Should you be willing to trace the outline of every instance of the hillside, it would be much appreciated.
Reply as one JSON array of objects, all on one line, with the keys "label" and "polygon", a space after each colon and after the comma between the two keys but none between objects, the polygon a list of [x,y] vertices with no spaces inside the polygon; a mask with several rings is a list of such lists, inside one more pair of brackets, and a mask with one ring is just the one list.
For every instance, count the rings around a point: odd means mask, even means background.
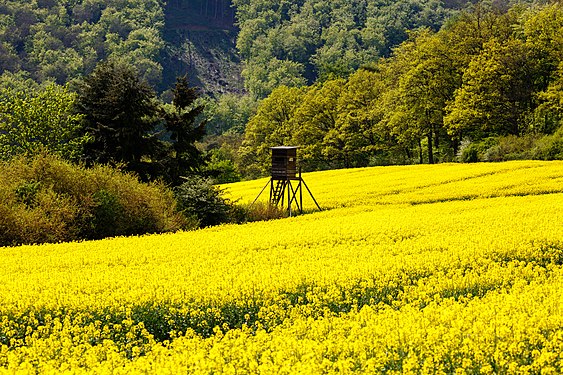
[{"label": "hillside", "polygon": [[[6,0],[0,6],[0,72],[23,72],[38,82],[53,80],[60,84],[75,80],[91,72],[99,61],[109,58],[120,58],[136,66],[142,76],[161,91],[168,89],[178,75],[189,73],[204,92],[216,95],[227,92],[241,92],[244,87],[241,77],[243,66],[251,66],[246,72],[247,87],[252,87],[288,82],[296,75],[313,82],[322,70],[338,69],[340,55],[348,53],[355,56],[349,66],[357,68],[358,54],[373,57],[369,49],[379,49],[379,36],[384,37],[385,51],[405,39],[407,29],[423,26],[440,27],[447,14],[440,3],[401,0],[393,11],[387,8],[395,3],[369,1],[365,4],[351,7],[345,2],[324,3],[318,0],[310,1],[265,2],[256,0],[246,2],[225,0],[146,0],[111,2],[100,0],[77,1],[45,0],[30,2]],[[365,28],[360,45],[351,44],[328,35],[334,33],[355,37]],[[368,11],[376,29],[367,28],[363,14]],[[376,18],[392,12],[398,19]],[[291,67],[295,64],[300,64],[297,71]],[[324,21],[315,26],[312,21]]]},{"label": "hillside", "polygon": [[236,39],[238,31],[235,25],[235,10],[231,5],[230,1],[220,1],[169,1],[165,7],[165,20],[164,39],[167,44],[165,58],[163,62],[164,71],[163,80],[163,87],[168,87],[175,81],[176,77],[187,73],[193,85],[200,87],[204,93],[215,96],[227,93],[241,93],[244,87],[241,75],[242,68],[239,55],[236,49]]},{"label": "hillside", "polygon": [[[383,167],[310,173],[303,176],[325,211],[276,221],[217,227],[200,231],[89,242],[1,249],[0,268],[0,370],[28,373],[53,371],[133,373],[161,371],[167,373],[304,373],[478,373],[561,372],[563,277],[563,227],[563,167],[562,162],[514,162],[491,164],[445,164],[437,166]],[[232,196],[250,202],[267,181],[263,180],[226,185]]]}]

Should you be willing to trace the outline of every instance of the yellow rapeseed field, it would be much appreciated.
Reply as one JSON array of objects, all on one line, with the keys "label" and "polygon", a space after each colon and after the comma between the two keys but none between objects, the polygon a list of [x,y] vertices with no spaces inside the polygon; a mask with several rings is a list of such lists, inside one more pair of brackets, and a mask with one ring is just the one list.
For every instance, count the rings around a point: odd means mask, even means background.
[{"label": "yellow rapeseed field", "polygon": [[[192,232],[97,241],[0,249],[0,373],[42,373],[285,374],[379,373],[456,374],[555,374],[563,371],[563,162],[523,162],[488,164],[447,164],[431,166],[384,167],[308,173],[303,176],[324,210],[282,220],[216,227]],[[225,186],[231,198],[251,202],[267,181],[259,180]],[[312,211],[314,204],[308,199],[305,206]]]}]

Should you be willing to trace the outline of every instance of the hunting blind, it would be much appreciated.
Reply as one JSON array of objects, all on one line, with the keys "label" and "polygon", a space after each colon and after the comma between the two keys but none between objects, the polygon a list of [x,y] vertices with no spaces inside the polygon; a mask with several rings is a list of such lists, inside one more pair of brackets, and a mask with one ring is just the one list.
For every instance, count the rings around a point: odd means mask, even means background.
[{"label": "hunting blind", "polygon": [[297,147],[293,146],[270,147],[272,153],[271,172],[271,178],[254,201],[253,204],[255,203],[266,188],[270,185],[270,196],[269,200],[270,204],[283,207],[287,205],[287,209],[290,215],[292,214],[292,205],[295,204],[300,213],[303,213],[303,186],[305,187],[319,210],[322,210],[302,177],[301,170],[297,171]]}]

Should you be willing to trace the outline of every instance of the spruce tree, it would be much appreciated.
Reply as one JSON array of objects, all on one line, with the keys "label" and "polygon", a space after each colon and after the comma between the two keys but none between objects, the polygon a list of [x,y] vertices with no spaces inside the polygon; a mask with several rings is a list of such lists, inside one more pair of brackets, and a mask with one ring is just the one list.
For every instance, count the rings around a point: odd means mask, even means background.
[{"label": "spruce tree", "polygon": [[111,60],[99,63],[91,74],[85,77],[79,91],[78,112],[84,114],[85,130],[92,140],[85,145],[83,157],[87,164],[99,163],[108,164],[124,164],[126,169],[138,173],[141,178],[150,180],[150,174],[149,162],[159,146],[154,134],[155,122],[155,117],[158,113],[158,106],[155,100],[155,95],[148,83],[140,79],[138,74],[133,67],[125,63]]},{"label": "spruce tree", "polygon": [[182,177],[201,173],[201,168],[205,162],[201,151],[196,147],[195,142],[201,140],[205,134],[205,120],[200,119],[205,107],[195,104],[198,97],[197,89],[189,86],[187,77],[183,76],[178,79],[173,90],[173,105],[171,109],[167,110],[162,110],[162,116],[166,130],[169,134],[172,143],[168,159],[166,163],[167,167],[167,180],[174,186],[180,185],[183,181]]}]

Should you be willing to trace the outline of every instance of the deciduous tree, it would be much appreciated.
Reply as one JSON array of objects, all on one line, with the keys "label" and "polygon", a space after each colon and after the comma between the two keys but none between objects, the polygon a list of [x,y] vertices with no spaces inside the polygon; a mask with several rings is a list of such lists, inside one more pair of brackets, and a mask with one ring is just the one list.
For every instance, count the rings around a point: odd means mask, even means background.
[{"label": "deciduous tree", "polygon": [[246,174],[255,176],[266,173],[268,169],[270,153],[269,147],[292,144],[294,130],[293,128],[292,119],[297,109],[301,104],[306,90],[299,88],[290,88],[285,86],[281,86],[276,89],[265,99],[260,104],[255,115],[247,124],[244,141],[239,151],[240,155],[239,168]]},{"label": "deciduous tree", "polygon": [[84,142],[88,139],[88,135],[80,135],[82,115],[72,113],[76,95],[68,91],[67,87],[52,83],[35,91],[5,88],[0,91],[0,159],[9,159],[20,154],[35,155],[44,150],[56,154],[70,160],[76,160],[80,157]]},{"label": "deciduous tree", "polygon": [[448,106],[445,124],[450,134],[465,135],[475,138],[480,138],[486,135],[519,135],[528,130],[528,125],[525,120],[533,106],[532,102],[536,72],[528,56],[529,50],[521,40],[514,39],[501,43],[493,39],[487,43],[483,51],[473,59],[463,76],[463,85],[455,92],[455,100]]}]

